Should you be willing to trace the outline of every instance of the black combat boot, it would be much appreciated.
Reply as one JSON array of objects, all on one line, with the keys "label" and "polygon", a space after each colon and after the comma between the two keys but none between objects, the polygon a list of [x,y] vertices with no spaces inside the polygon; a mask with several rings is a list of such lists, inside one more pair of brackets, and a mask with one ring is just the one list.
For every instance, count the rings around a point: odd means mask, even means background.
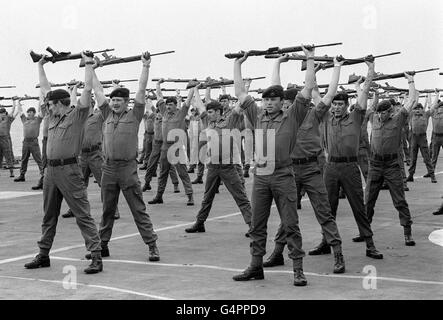
[{"label": "black combat boot", "polygon": [[159,261],[160,259],[159,250],[156,244],[156,242],[155,242],[149,245],[149,261],[154,262]]},{"label": "black combat boot", "polygon": [[411,174],[407,177],[406,181],[409,182],[414,182],[413,174],[412,176]]},{"label": "black combat boot", "polygon": [[334,260],[335,258],[334,264],[334,268],[333,273],[339,274],[345,272],[345,264],[343,255],[341,252],[338,252],[334,253]]},{"label": "black combat boot", "polygon": [[192,180],[192,184],[202,184],[204,183],[202,178],[201,176],[197,176],[197,177],[193,182]]},{"label": "black combat boot", "polygon": [[193,194],[189,194],[191,195],[188,195],[188,199],[187,206],[194,206],[194,203]]},{"label": "black combat boot", "polygon": [[99,252],[93,252],[92,255],[92,259],[91,264],[83,271],[87,274],[95,274],[103,271],[103,266],[101,253]]},{"label": "black combat boot", "polygon": [[[102,245],[101,253],[101,257],[109,257],[110,255],[110,253],[107,244],[106,246],[102,244],[101,247]],[[93,254],[89,253],[85,255],[85,257],[87,260],[91,260],[92,259],[92,255]]]},{"label": "black combat boot", "polygon": [[263,267],[266,268],[284,265],[284,258],[282,253],[275,253],[273,252],[269,258],[268,259],[268,260],[263,263]]},{"label": "black combat boot", "polygon": [[321,243],[316,247],[314,249],[310,250],[308,254],[311,255],[318,255],[329,254],[331,253],[331,249],[324,239],[323,239]]},{"label": "black combat boot", "polygon": [[25,176],[22,174],[20,174],[19,177],[15,178],[14,181],[15,182],[25,182]]},{"label": "black combat boot", "polygon": [[412,231],[411,226],[406,226],[408,227],[404,227],[404,231],[405,243],[406,246],[415,246],[416,243],[415,242],[412,237]]},{"label": "black combat boot", "polygon": [[145,183],[142,189],[142,192],[145,192],[152,189],[150,185],[150,183]]},{"label": "black combat boot", "polygon": [[161,196],[161,194],[157,194],[155,198],[153,200],[149,201],[148,200],[148,204],[163,204],[162,194]]},{"label": "black combat boot", "polygon": [[307,284],[307,280],[303,272],[303,258],[293,259],[294,280],[293,285],[296,286],[306,286]]},{"label": "black combat boot", "polygon": [[174,185],[174,193],[180,193],[180,190],[178,185]]},{"label": "black combat boot", "polygon": [[71,209],[67,209],[69,210],[64,214],[61,216],[64,218],[70,218],[74,217],[74,215]]},{"label": "black combat boot", "polygon": [[44,178],[42,175],[37,185],[32,187],[31,189],[34,190],[42,190],[43,188],[43,182]]},{"label": "black combat boot", "polygon": [[260,280],[264,279],[264,275],[263,268],[261,267],[252,267],[250,266],[244,271],[240,274],[234,276],[233,279],[235,281],[243,281],[256,280]]},{"label": "black combat boot", "polygon": [[34,259],[34,260],[29,263],[28,263],[23,266],[27,269],[35,269],[39,268],[50,267],[50,259],[48,255],[46,255],[38,254]]},{"label": "black combat boot", "polygon": [[205,232],[205,228],[204,223],[196,221],[194,225],[189,228],[185,229],[185,232],[188,233],[203,233]]}]

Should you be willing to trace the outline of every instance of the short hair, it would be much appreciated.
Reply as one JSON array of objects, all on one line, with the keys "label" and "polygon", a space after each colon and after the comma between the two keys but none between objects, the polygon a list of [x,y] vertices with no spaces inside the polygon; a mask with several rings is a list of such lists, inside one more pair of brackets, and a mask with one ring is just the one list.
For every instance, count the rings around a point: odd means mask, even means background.
[{"label": "short hair", "polygon": [[413,108],[416,109],[424,109],[423,105],[420,103],[419,103]]},{"label": "short hair", "polygon": [[292,89],[285,90],[284,93],[284,99],[287,100],[293,101],[295,100],[298,93],[298,90],[295,88],[290,88]]},{"label": "short hair", "polygon": [[224,114],[223,113],[223,108],[221,104],[219,102],[215,101],[212,101],[206,105],[206,110],[213,110],[215,111],[220,110],[220,115]]},{"label": "short hair", "polygon": [[230,100],[230,95],[226,94],[222,94],[221,96],[220,94],[219,101],[224,100]]},{"label": "short hair", "polygon": [[29,107],[31,108],[28,108],[27,112],[32,112],[36,113],[36,109],[33,107]]},{"label": "short hair", "polygon": [[387,110],[391,108],[392,106],[391,101],[389,100],[384,100],[378,104],[376,108],[376,111],[379,112]]},{"label": "short hair", "polygon": [[332,102],[337,101],[335,100],[344,101],[347,106],[349,103],[349,98],[348,94],[344,92],[339,92],[341,93],[336,94],[333,99]]},{"label": "short hair", "polygon": [[177,99],[174,97],[167,97],[165,101],[166,104],[171,103],[175,103],[173,104],[177,105]]}]

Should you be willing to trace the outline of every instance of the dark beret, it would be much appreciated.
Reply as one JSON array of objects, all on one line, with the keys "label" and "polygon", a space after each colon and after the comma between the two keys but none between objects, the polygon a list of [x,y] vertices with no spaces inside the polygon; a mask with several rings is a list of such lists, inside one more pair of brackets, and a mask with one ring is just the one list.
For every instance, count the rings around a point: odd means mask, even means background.
[{"label": "dark beret", "polygon": [[424,109],[423,105],[420,103],[419,103],[412,109]]},{"label": "dark beret", "polygon": [[284,98],[285,100],[289,100],[294,101],[298,93],[298,90],[294,88],[290,88],[292,89],[285,90],[284,93]]},{"label": "dark beret", "polygon": [[206,105],[206,110],[213,110],[211,109],[218,110],[223,110],[223,108],[221,104],[219,102],[215,101],[212,101]]},{"label": "dark beret", "polygon": [[377,105],[376,110],[377,112],[381,112],[387,110],[392,107],[392,105],[390,101],[391,100],[385,100],[381,102]]},{"label": "dark beret", "polygon": [[32,112],[36,113],[36,109],[33,107],[29,107],[31,108],[28,108],[27,112]]},{"label": "dark beret", "polygon": [[336,94],[333,99],[332,101],[337,101],[335,100],[344,101],[347,105],[348,103],[349,97],[347,93],[343,92],[339,92],[341,93]]},{"label": "dark beret", "polygon": [[220,94],[219,101],[220,101],[225,99],[230,100],[231,97],[229,96],[231,95],[225,94],[221,95]]},{"label": "dark beret", "polygon": [[6,113],[6,109],[3,107],[0,108],[0,113]]},{"label": "dark beret", "polygon": [[284,90],[282,86],[278,85],[275,85],[271,86],[264,91],[262,95],[262,98],[269,98],[280,97],[282,100],[284,97]]},{"label": "dark beret", "polygon": [[130,90],[126,88],[116,88],[111,92],[110,97],[111,99],[115,97],[124,98],[129,98]]},{"label": "dark beret", "polygon": [[58,90],[49,91],[47,94],[46,99],[47,101],[54,100],[61,100],[70,98],[70,94],[66,90],[60,89],[56,89]]},{"label": "dark beret", "polygon": [[171,103],[177,104],[177,99],[174,97],[167,97],[165,101],[166,104]]}]

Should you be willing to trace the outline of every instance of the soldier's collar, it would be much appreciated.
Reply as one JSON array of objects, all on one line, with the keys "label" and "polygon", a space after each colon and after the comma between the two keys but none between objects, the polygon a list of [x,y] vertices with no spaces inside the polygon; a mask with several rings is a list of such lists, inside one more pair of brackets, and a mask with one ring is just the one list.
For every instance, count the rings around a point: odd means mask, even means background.
[{"label": "soldier's collar", "polygon": [[274,120],[280,116],[280,115],[284,113],[283,110],[279,110],[279,111],[271,115],[266,109],[264,113],[267,118]]}]

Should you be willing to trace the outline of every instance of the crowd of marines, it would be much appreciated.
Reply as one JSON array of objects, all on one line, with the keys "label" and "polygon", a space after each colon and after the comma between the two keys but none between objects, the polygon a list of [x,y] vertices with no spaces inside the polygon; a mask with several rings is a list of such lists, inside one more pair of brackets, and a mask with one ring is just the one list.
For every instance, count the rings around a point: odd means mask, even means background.
[{"label": "crowd of marines", "polygon": [[[406,246],[414,246],[411,215],[404,193],[409,190],[406,182],[413,182],[419,148],[427,169],[426,177],[436,184],[435,170],[440,149],[443,145],[443,104],[437,91],[434,98],[429,93],[424,106],[420,103],[413,76],[405,71],[409,92],[400,99],[381,99],[379,91],[371,86],[375,73],[374,58],[367,57],[368,74],[355,84],[356,96],[352,99],[346,91],[337,91],[343,61],[336,58],[328,90],[321,94],[316,79],[317,69],[314,63],[314,48],[302,47],[306,58],[305,80],[302,89],[293,87],[283,88],[280,77],[280,66],[289,60],[285,54],[275,61],[270,87],[263,91],[261,100],[248,95],[250,83],[242,77],[242,65],[248,58],[248,52],[234,62],[234,98],[224,92],[216,99],[211,98],[211,88],[207,87],[203,99],[200,94],[201,84],[195,82],[184,99],[180,95],[164,97],[161,86],[165,79],[157,81],[155,93],[146,94],[151,58],[148,52],[142,53],[142,69],[135,100],[130,100],[130,91],[116,82],[108,100],[96,73],[99,66],[90,51],[81,53],[85,63],[85,76],[82,93],[78,96],[79,83],[66,90],[60,89],[52,90],[44,69],[45,59],[38,61],[40,100],[38,108],[29,107],[25,113],[19,100],[15,100],[11,112],[0,107],[0,160],[5,156],[6,166],[15,182],[24,182],[30,154],[39,167],[40,178],[34,190],[43,189],[43,208],[42,237],[38,243],[39,254],[24,267],[31,269],[50,266],[49,253],[52,247],[63,198],[70,209],[63,217],[74,217],[84,238],[91,264],[84,270],[87,275],[103,271],[103,257],[110,256],[109,246],[114,223],[120,216],[117,206],[120,190],[124,195],[140,234],[147,247],[149,261],[160,261],[156,235],[142,193],[152,189],[151,180],[159,174],[156,195],[148,204],[153,205],[163,204],[168,177],[172,180],[174,193],[180,193],[178,177],[183,184],[188,206],[195,206],[193,185],[205,183],[203,199],[194,224],[184,232],[191,233],[206,232],[205,225],[221,183],[229,191],[240,210],[246,225],[245,236],[250,238],[251,262],[244,272],[233,277],[236,282],[264,278],[263,269],[284,264],[283,252],[286,244],[293,264],[294,286],[306,286],[307,280],[303,271],[304,252],[297,210],[301,209],[301,196],[307,194],[321,229],[322,236],[318,246],[309,251],[309,255],[333,254],[333,273],[345,273],[345,262],[341,239],[336,218],[339,198],[348,198],[358,230],[353,241],[366,243],[366,257],[383,260],[383,254],[377,250],[371,225],[375,213],[374,209],[380,190],[388,188],[402,227]],[[23,141],[20,175],[15,179],[10,134],[11,124],[18,115],[23,123]],[[90,212],[90,206],[86,190],[92,175],[101,189],[102,215],[98,229]],[[264,262],[266,252],[267,224],[274,200],[281,222],[275,238],[275,248]],[[249,199],[245,186],[245,179],[249,178],[251,163],[253,167],[252,195]],[[144,126],[143,151],[138,153],[138,133],[141,122]],[[426,134],[429,120],[432,119],[432,138],[429,148]],[[139,181],[138,170],[146,170],[144,184]],[[38,140],[43,125],[42,153]],[[193,182],[189,176],[197,170],[197,176]],[[405,171],[404,161],[409,165],[408,176]],[[433,214],[443,214],[443,207]],[[206,182],[202,181],[206,167]],[[368,136],[368,122],[372,127]]]}]

